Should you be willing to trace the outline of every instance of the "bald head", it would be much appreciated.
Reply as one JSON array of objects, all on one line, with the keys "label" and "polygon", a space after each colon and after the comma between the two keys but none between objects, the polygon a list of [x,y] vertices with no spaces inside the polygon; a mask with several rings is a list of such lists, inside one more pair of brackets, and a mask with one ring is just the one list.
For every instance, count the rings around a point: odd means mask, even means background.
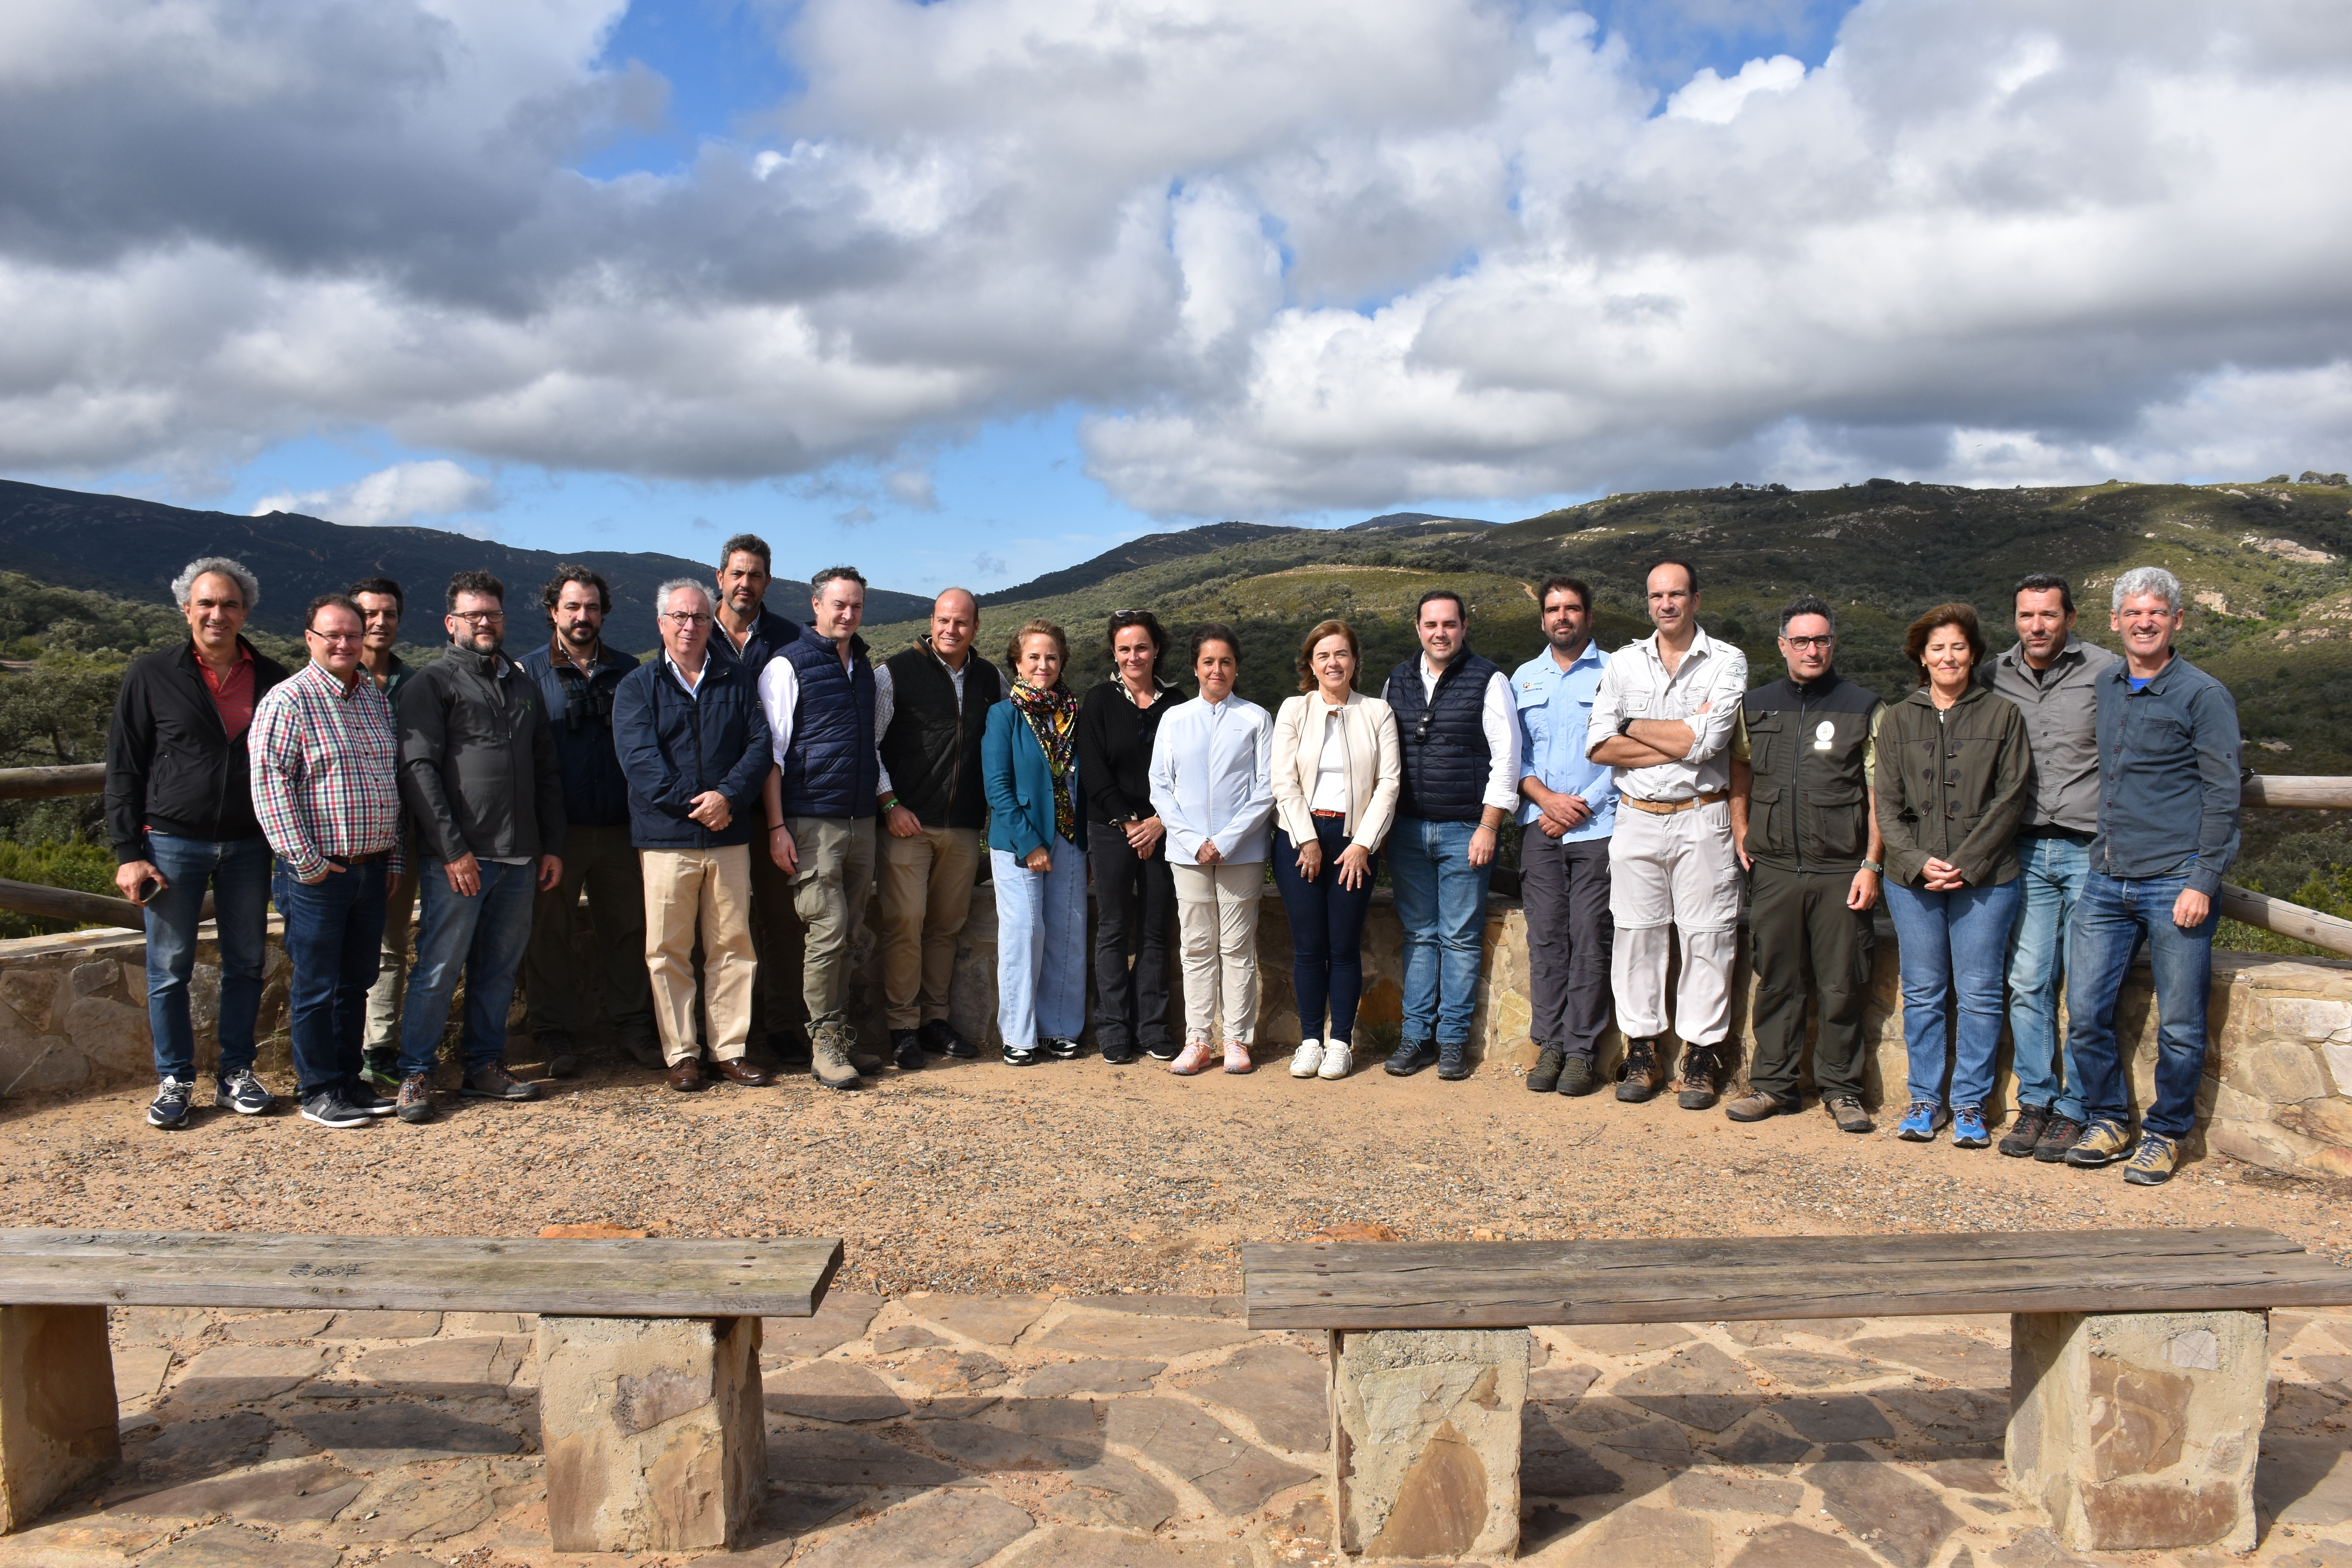
[{"label": "bald head", "polygon": [[975,595],[961,587],[950,587],[935,599],[929,638],[934,652],[953,669],[962,669],[977,630],[978,613]]}]

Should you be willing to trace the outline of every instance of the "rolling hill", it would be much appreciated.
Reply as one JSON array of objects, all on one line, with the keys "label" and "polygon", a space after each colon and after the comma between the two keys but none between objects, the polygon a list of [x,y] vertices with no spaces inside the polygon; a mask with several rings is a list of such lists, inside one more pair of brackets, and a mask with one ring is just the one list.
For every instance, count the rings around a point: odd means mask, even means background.
[{"label": "rolling hill", "polygon": [[[439,640],[431,611],[451,574],[470,567],[490,570],[507,584],[518,650],[546,631],[537,610],[538,590],[562,562],[585,564],[605,576],[614,598],[608,636],[614,646],[642,653],[657,645],[650,595],[658,584],[677,576],[711,577],[712,563],[656,553],[589,551],[564,555],[516,548],[457,533],[414,527],[352,527],[282,511],[257,518],[186,510],[144,500],[0,480],[0,567],[49,584],[168,606],[168,584],[189,560],[214,553],[239,559],[254,571],[264,590],[254,621],[263,629],[290,635],[300,629],[300,610],[313,597],[367,575],[386,574],[405,585],[413,603],[410,620],[418,641]],[[869,594],[869,612],[878,619],[927,616],[929,597],[876,588]],[[805,611],[806,584],[778,580],[771,588],[769,604],[788,615]]]}]

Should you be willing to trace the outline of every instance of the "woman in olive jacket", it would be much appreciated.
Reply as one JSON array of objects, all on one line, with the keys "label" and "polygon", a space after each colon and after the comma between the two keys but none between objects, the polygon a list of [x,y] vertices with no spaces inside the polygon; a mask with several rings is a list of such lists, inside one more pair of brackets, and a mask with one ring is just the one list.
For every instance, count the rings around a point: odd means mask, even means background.
[{"label": "woman in olive jacket", "polygon": [[[1957,1146],[1979,1149],[1990,1142],[1983,1109],[1993,1087],[1995,1051],[2001,1025],[2006,953],[2022,889],[2012,844],[2023,815],[2030,773],[2029,732],[2018,708],[1970,679],[1986,650],[1976,611],[1965,604],[1946,604],[1925,614],[1909,627],[1906,650],[1926,678],[1922,688],[1884,709],[1875,728],[1874,795],[1885,848],[1886,902],[1898,936],[1910,1104],[1897,1133],[1906,1141],[1929,1142],[1946,1120],[1945,1071],[1950,1067],[1950,1117]],[[1946,1016],[1956,994],[1959,1006],[1956,1044],[1948,1065]]]}]

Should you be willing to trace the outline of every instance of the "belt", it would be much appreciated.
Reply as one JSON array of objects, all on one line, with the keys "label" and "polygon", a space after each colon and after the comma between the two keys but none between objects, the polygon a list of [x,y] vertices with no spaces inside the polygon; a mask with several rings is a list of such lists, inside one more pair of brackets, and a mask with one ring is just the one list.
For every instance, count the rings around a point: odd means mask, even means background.
[{"label": "belt", "polygon": [[1645,813],[1657,816],[1675,815],[1703,805],[1723,802],[1728,798],[1728,790],[1702,795],[1685,800],[1670,802],[1651,801],[1620,794],[1620,802],[1623,805]]},{"label": "belt", "polygon": [[391,852],[386,850],[357,855],[329,856],[328,858],[337,860],[347,867],[362,865],[387,858]]},{"label": "belt", "polygon": [[1328,819],[1344,822],[1347,815],[1344,811],[1310,810],[1311,817]]},{"label": "belt", "polygon": [[2021,829],[2018,837],[2047,837],[2062,839],[2079,847],[2087,847],[2096,837],[2094,832],[2066,829],[2059,826],[2047,825]]}]

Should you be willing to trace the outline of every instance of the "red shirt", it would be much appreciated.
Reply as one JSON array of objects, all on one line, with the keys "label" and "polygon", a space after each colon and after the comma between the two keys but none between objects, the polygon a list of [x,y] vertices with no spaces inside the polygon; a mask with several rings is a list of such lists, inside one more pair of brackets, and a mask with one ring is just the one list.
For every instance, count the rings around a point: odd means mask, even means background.
[{"label": "red shirt", "polygon": [[213,701],[229,739],[234,742],[250,726],[256,705],[254,657],[251,649],[240,642],[237,658],[226,675],[217,674],[199,655],[197,662]]}]

